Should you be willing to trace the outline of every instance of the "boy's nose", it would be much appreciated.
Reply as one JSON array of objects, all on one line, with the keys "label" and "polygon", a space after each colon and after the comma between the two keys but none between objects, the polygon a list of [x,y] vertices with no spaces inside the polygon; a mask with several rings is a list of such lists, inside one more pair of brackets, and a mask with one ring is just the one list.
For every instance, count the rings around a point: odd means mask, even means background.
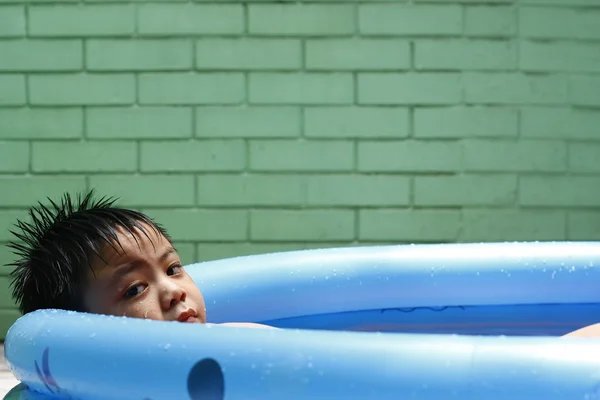
[{"label": "boy's nose", "polygon": [[163,310],[168,310],[174,307],[180,302],[185,301],[187,294],[185,290],[179,286],[173,284],[165,288],[161,301],[162,303]]}]

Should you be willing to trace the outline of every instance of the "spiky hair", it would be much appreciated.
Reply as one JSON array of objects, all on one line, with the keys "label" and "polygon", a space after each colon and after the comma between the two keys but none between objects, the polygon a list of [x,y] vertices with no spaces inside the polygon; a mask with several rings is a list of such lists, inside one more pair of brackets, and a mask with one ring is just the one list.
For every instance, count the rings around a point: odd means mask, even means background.
[{"label": "spiky hair", "polygon": [[85,311],[83,296],[85,272],[89,268],[94,257],[102,258],[102,249],[109,245],[117,251],[120,245],[117,234],[117,229],[122,228],[136,236],[135,229],[147,234],[143,224],[150,227],[171,241],[164,229],[149,217],[137,211],[115,207],[116,198],[108,197],[95,198],[93,189],[84,195],[78,194],[74,202],[68,192],[57,202],[48,198],[49,205],[39,204],[29,210],[30,221],[16,220],[17,232],[11,231],[16,239],[7,245],[19,259],[7,265],[15,267],[10,276],[11,282],[12,294],[22,313],[26,313],[41,309],[53,308],[76,311]]}]

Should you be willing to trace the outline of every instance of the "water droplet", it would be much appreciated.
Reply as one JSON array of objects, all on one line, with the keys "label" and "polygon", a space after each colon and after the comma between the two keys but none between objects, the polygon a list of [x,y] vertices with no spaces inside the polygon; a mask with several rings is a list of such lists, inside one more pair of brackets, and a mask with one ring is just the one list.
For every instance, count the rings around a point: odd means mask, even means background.
[{"label": "water droplet", "polygon": [[91,333],[89,337],[92,338],[96,337],[96,333],[92,333],[92,335]]},{"label": "water droplet", "polygon": [[162,348],[166,351],[171,347],[171,344],[167,344]]},{"label": "water droplet", "polygon": [[313,366],[312,362],[309,362],[307,365],[308,368],[312,368]]}]

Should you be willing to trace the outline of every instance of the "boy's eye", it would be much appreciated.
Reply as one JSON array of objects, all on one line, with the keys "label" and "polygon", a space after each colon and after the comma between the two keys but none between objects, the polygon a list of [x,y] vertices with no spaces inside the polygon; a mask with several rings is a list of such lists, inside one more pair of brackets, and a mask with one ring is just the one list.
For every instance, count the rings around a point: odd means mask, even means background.
[{"label": "boy's eye", "polygon": [[145,287],[142,283],[137,283],[139,284],[134,285],[127,289],[127,290],[124,295],[125,298],[129,298],[134,297],[140,294],[144,291]]},{"label": "boy's eye", "polygon": [[171,276],[172,275],[177,275],[181,273],[182,271],[182,266],[178,264],[170,266],[167,270],[167,275]]}]

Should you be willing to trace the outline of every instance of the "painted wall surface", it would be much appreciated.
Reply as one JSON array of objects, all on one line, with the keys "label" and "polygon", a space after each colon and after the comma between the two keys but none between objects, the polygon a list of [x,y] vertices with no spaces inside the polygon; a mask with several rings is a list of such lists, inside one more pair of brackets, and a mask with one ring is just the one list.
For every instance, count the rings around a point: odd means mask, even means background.
[{"label": "painted wall surface", "polygon": [[[10,240],[9,227],[36,201],[87,188],[123,198],[121,204],[147,212],[170,230],[186,263],[238,255],[307,248],[382,243],[600,239],[600,0],[449,1],[445,0],[368,2],[342,1],[280,2],[260,1],[36,1],[0,0],[0,245]],[[0,332],[4,332],[18,315],[11,301],[5,267],[0,278]],[[2,245],[0,264],[13,260],[11,253]]]}]

